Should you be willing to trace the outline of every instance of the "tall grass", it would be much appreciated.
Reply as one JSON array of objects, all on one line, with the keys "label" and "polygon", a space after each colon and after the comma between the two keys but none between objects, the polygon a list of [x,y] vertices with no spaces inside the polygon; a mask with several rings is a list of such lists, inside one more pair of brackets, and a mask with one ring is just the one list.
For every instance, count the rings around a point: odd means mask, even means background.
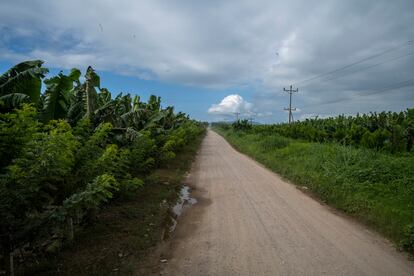
[{"label": "tall grass", "polygon": [[370,225],[408,251],[414,252],[414,156],[396,156],[364,148],[356,148],[333,143],[313,143],[300,141],[269,133],[256,133],[240,131],[235,131],[231,129],[216,128],[215,130],[222,135],[238,150],[252,157],[275,172],[297,184],[306,186],[323,201],[349,214]]}]

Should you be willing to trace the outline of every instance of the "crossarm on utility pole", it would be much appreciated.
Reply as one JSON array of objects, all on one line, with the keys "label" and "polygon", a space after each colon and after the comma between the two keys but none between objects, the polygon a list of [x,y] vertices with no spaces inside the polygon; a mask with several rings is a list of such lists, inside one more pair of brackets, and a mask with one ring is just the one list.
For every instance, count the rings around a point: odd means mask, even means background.
[{"label": "crossarm on utility pole", "polygon": [[298,92],[298,87],[297,89],[293,89],[291,84],[289,89],[283,88],[284,93],[285,92],[288,92],[290,97],[289,98],[289,108],[284,108],[284,110],[288,110],[289,112],[289,117],[288,121],[290,125],[293,121],[293,116],[292,111],[295,111],[296,109],[297,108],[292,108],[292,94]]}]

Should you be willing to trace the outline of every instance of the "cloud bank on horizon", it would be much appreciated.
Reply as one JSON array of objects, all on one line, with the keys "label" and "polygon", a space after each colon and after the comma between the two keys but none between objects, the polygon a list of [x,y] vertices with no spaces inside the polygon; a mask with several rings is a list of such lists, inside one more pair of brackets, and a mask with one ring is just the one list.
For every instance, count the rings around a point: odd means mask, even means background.
[{"label": "cloud bank on horizon", "polygon": [[[2,2],[0,12],[0,59],[15,62],[27,59],[44,59],[49,67],[64,68],[93,66],[97,69],[115,73],[135,76],[139,78],[194,87],[194,94],[198,94],[197,88],[216,90],[250,88],[249,102],[252,108],[274,116],[270,120],[285,120],[283,109],[287,102],[287,95],[282,93],[283,87],[296,83],[300,93],[294,96],[294,106],[300,108],[302,113],[320,115],[388,110],[401,110],[414,105],[414,45],[406,42],[414,40],[414,1],[408,0],[389,1],[385,0],[350,1],[332,0],[308,1],[304,0],[280,1],[267,0],[213,1],[140,1],[124,0],[80,1],[15,0]],[[338,72],[334,72],[310,81],[301,81],[379,53],[384,53]],[[210,108],[220,110],[227,97]],[[392,90],[383,88],[399,83],[405,84]]]}]

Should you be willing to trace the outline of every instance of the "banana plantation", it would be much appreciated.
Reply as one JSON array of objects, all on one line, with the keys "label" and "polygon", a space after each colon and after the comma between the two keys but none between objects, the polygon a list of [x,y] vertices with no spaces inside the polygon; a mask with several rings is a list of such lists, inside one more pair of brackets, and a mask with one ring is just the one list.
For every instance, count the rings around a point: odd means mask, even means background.
[{"label": "banana plantation", "polygon": [[[127,94],[112,95],[108,89],[100,87],[100,78],[90,66],[82,78],[80,69],[72,69],[68,75],[62,73],[46,79],[48,71],[40,60],[22,62],[16,65],[0,76],[0,254],[7,267],[13,264],[13,256],[27,252],[40,255],[58,251],[62,244],[69,243],[74,239],[78,225],[87,223],[99,210],[102,206],[115,198],[132,195],[139,189],[145,189],[145,178],[153,169],[166,165],[186,144],[200,136],[204,131],[204,125],[192,120],[184,113],[174,111],[173,107],[161,108],[161,97],[151,96],[147,102],[141,101],[140,97]],[[45,88],[42,93],[42,83]]]},{"label": "banana plantation", "polygon": [[[283,136],[295,139],[302,139],[311,142],[335,142],[347,145],[358,146],[387,152],[395,154],[400,153],[411,152],[414,145],[414,109],[407,109],[406,111],[400,112],[386,112],[365,114],[353,116],[346,116],[342,115],[334,118],[320,119],[316,118],[312,119],[308,119],[290,124],[267,125],[261,126],[254,126],[252,131],[255,133],[276,133]],[[248,129],[239,123],[232,126],[236,129]]]}]

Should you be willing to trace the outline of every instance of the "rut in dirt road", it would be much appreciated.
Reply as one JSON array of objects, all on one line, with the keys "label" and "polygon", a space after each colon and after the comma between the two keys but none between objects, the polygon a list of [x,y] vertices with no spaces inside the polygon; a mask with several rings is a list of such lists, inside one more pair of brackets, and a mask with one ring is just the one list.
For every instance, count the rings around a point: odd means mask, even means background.
[{"label": "rut in dirt road", "polygon": [[194,188],[193,194],[200,202],[188,210],[180,220],[172,245],[173,249],[161,274],[166,275],[357,275],[414,275],[414,264],[408,260],[406,256],[396,251],[389,242],[359,224],[339,215],[303,193],[276,175],[235,150],[219,135],[209,129],[191,174],[191,184]]}]

